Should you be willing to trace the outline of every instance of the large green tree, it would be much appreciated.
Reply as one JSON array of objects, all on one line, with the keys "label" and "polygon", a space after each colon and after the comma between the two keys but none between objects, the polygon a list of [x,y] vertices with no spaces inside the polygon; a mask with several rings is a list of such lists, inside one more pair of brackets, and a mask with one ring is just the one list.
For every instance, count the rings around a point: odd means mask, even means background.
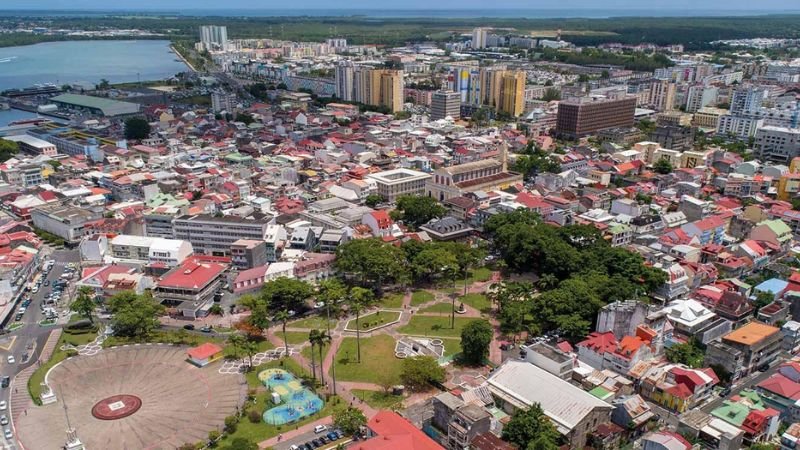
[{"label": "large green tree", "polygon": [[159,327],[158,316],[163,313],[164,309],[149,293],[138,295],[132,291],[124,291],[112,297],[108,302],[108,307],[112,314],[111,324],[115,335],[136,338],[143,338],[149,336],[152,331]]},{"label": "large green tree", "polygon": [[96,307],[96,304],[94,300],[94,291],[89,287],[83,286],[78,289],[77,296],[70,305],[70,309],[78,314],[79,316],[87,318],[93,323],[93,313]]},{"label": "large green tree", "polygon": [[333,414],[333,423],[347,435],[352,435],[358,432],[366,423],[366,417],[360,409],[350,406],[350,407],[338,409]]},{"label": "large green tree", "polygon": [[124,134],[126,139],[135,140],[140,140],[145,139],[150,136],[151,129],[150,125],[145,119],[137,117],[133,117],[126,120],[124,125]]},{"label": "large green tree", "polygon": [[427,223],[433,219],[443,217],[447,211],[436,199],[426,196],[400,196],[396,202],[396,210],[392,212],[392,217],[396,220],[401,220],[407,225],[415,229]]},{"label": "large green tree", "polygon": [[0,139],[0,163],[4,162],[16,155],[19,151],[19,145],[15,142],[3,139]]},{"label": "large green tree", "polygon": [[260,293],[260,300],[266,304],[271,311],[284,310],[289,310],[300,311],[306,308],[305,302],[313,295],[314,291],[313,287],[305,281],[293,278],[281,277],[265,283]]},{"label": "large green tree", "polygon": [[466,363],[476,365],[482,364],[484,360],[489,354],[489,350],[493,334],[493,328],[487,320],[481,319],[470,322],[462,329],[461,336],[462,358]]},{"label": "large green tree", "polygon": [[336,253],[337,257],[335,263],[337,268],[349,282],[363,286],[367,286],[380,289],[383,284],[393,282],[406,282],[409,278],[409,271],[403,251],[399,248],[377,239],[356,239],[339,246]]},{"label": "large green tree", "polygon": [[519,410],[514,413],[507,425],[503,426],[502,438],[507,441],[516,445],[521,449],[529,449],[531,444],[536,443],[536,449],[549,450],[554,450],[558,448],[558,443],[559,435],[557,430],[550,420],[544,413],[539,404],[535,404],[526,410]]},{"label": "large green tree", "polygon": [[401,379],[404,385],[413,391],[419,391],[427,389],[433,383],[440,383],[444,381],[446,373],[444,368],[439,365],[437,360],[429,356],[417,356],[415,357],[407,358],[402,361],[401,368]]}]

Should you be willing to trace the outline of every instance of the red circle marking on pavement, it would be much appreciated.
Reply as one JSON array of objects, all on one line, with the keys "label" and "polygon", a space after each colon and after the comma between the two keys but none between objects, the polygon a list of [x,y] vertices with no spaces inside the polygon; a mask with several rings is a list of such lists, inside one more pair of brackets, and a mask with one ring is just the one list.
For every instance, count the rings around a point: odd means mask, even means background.
[{"label": "red circle marking on pavement", "polygon": [[100,401],[94,405],[91,412],[94,417],[101,420],[117,420],[131,415],[138,411],[142,405],[141,399],[133,395],[123,394],[109,397]]}]

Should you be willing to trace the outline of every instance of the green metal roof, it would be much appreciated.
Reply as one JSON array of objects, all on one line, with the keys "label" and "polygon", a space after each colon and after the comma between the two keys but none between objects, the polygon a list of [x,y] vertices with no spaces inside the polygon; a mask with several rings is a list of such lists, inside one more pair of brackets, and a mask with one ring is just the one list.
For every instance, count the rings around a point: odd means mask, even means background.
[{"label": "green metal roof", "polygon": [[100,110],[105,116],[112,116],[130,114],[136,114],[139,110],[139,105],[135,103],[125,102],[104,98],[84,95],[72,94],[61,94],[51,99],[51,101],[84,108],[88,108]]}]

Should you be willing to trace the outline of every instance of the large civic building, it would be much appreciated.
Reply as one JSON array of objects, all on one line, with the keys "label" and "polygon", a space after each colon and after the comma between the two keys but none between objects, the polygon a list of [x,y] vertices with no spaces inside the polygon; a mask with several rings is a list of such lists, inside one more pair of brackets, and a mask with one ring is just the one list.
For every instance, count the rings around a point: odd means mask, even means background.
[{"label": "large civic building", "polygon": [[432,177],[428,174],[408,169],[402,168],[366,175],[366,177],[375,181],[377,185],[377,193],[389,202],[394,203],[398,197],[405,195],[422,195],[425,191],[426,181]]},{"label": "large civic building", "polygon": [[139,105],[135,103],[125,102],[104,98],[74,94],[64,94],[54,97],[49,100],[61,108],[74,111],[85,112],[95,115],[110,117],[134,115],[139,113]]},{"label": "large civic building", "polygon": [[559,136],[570,139],[578,139],[600,131],[615,128],[631,127],[634,123],[634,115],[637,101],[635,97],[624,97],[619,99],[595,98],[584,98],[559,102],[556,124],[556,132]]}]

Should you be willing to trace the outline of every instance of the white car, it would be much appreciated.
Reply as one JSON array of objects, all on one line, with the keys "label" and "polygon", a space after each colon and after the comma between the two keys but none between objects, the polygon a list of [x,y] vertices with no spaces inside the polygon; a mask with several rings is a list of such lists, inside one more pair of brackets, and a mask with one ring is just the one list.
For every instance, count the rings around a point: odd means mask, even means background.
[{"label": "white car", "polygon": [[15,359],[13,355],[9,355],[7,358],[7,360],[9,364],[13,364],[15,363]]},{"label": "white car", "polygon": [[314,427],[314,432],[318,434],[319,433],[321,433],[327,430],[327,429],[326,425],[318,425]]},{"label": "white car", "polygon": [[7,428],[4,431],[4,437],[9,440],[12,439],[13,439],[13,434],[11,430]]},{"label": "white car", "polygon": [[3,411],[7,409],[7,402],[5,401],[0,401],[0,411],[1,409]]}]

